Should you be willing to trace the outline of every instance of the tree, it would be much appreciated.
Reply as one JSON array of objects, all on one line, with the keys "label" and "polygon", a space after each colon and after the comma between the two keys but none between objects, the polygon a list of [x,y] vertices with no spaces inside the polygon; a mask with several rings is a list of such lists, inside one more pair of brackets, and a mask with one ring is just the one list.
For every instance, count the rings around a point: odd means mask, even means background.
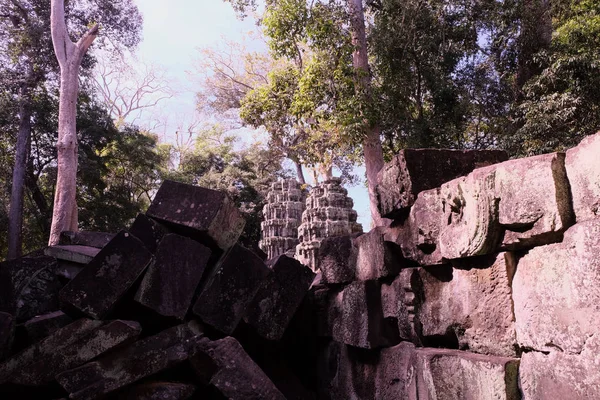
[{"label": "tree", "polygon": [[86,31],[76,43],[72,42],[69,36],[65,17],[64,0],[52,0],[51,17],[51,24],[52,40],[55,52],[60,68],[60,92],[58,138],[57,143],[58,159],[58,170],[49,245],[57,244],[62,231],[72,230],[78,230],[78,219],[76,197],[77,154],[76,117],[76,103],[79,86],[79,70],[84,57],[98,33],[99,26],[96,22]]}]

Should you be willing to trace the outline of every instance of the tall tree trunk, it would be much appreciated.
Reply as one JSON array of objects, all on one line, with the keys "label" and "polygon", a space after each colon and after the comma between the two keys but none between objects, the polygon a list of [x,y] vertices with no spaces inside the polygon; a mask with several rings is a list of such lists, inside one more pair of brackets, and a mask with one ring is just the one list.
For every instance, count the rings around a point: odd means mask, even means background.
[{"label": "tall tree trunk", "polygon": [[306,183],[302,167],[302,164],[298,161],[294,159],[295,160],[292,160],[296,168],[297,179],[300,184],[304,184]]},{"label": "tall tree trunk", "polygon": [[[351,23],[352,42],[355,49],[353,55],[353,65],[355,70],[357,89],[363,100],[367,105],[371,106],[373,102],[371,86],[371,77],[367,51],[367,45],[365,27],[365,21],[362,0],[348,0]],[[380,136],[381,132],[380,125],[368,122],[365,116],[365,132],[363,140],[363,151],[365,159],[365,163],[372,221],[372,226],[378,226],[384,223],[377,206],[377,199],[375,190],[377,183],[377,175],[384,165],[383,153]]]},{"label": "tall tree trunk", "polygon": [[98,28],[95,24],[76,44],[70,40],[67,30],[64,11],[64,0],[52,0],[51,7],[51,24],[52,40],[56,56],[61,69],[60,86],[59,119],[57,149],[58,170],[52,221],[49,240],[49,245],[57,245],[61,231],[77,231],[78,221],[76,198],[77,152],[76,109],[78,90],[78,74],[82,59],[98,33]]},{"label": "tall tree trunk", "polygon": [[13,174],[10,205],[8,227],[8,259],[14,259],[22,256],[22,236],[24,187],[26,171],[30,150],[31,124],[31,108],[28,85],[24,84],[21,88],[20,99],[19,115],[20,120],[17,141],[15,162]]},{"label": "tall tree trunk", "polygon": [[33,163],[30,157],[27,168],[27,174],[25,180],[25,184],[31,194],[33,200],[37,207],[40,214],[40,224],[43,231],[48,233],[50,230],[50,211],[47,199],[46,198],[40,189],[38,183],[38,179],[34,171]]}]

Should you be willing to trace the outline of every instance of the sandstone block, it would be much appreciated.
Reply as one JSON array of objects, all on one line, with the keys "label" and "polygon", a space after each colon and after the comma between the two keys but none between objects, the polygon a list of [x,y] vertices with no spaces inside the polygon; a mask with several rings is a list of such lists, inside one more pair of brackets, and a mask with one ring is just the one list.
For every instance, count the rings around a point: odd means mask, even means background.
[{"label": "sandstone block", "polygon": [[136,301],[163,316],[172,317],[183,320],[186,315],[211,255],[210,249],[191,239],[173,234],[167,234],[161,241],[155,253],[155,259],[148,269],[135,296]]},{"label": "sandstone block", "polygon": [[454,259],[487,254],[496,252],[502,238],[503,231],[498,220],[498,202],[495,196],[495,166],[479,168],[467,176],[456,179],[441,186],[443,221],[439,239],[441,256],[447,259]]},{"label": "sandstone block", "polygon": [[571,149],[566,152],[566,170],[571,189],[574,212],[577,222],[582,222],[586,220],[594,218],[600,215],[600,159],[597,154],[600,154],[600,134],[596,133],[597,134],[586,137],[577,147]]},{"label": "sandstone block", "polygon": [[331,305],[329,318],[333,339],[342,343],[361,348],[368,349],[392,346],[399,342],[398,330],[396,324],[384,318],[381,300],[381,290],[380,283],[376,281],[357,281],[350,284],[330,299]]},{"label": "sandstone block", "polygon": [[22,258],[0,263],[0,310],[12,314],[18,322],[23,322],[35,316],[58,310],[59,306],[59,293],[62,285],[56,273],[57,266],[56,259],[52,257],[42,257]]},{"label": "sandstone block", "polygon": [[259,335],[271,340],[280,340],[287,327],[306,294],[315,276],[311,269],[303,265],[295,259],[282,255],[268,262],[268,266],[272,272],[261,286],[250,306],[247,320],[250,325],[254,327]]},{"label": "sandstone block", "polygon": [[84,265],[88,264],[98,253],[99,249],[94,247],[77,245],[58,245],[56,246],[50,246],[44,250],[44,254],[57,259]]},{"label": "sandstone block", "polygon": [[63,304],[93,318],[100,319],[105,318],[111,311],[115,305],[132,286],[141,275],[152,259],[152,255],[144,246],[141,241],[126,231],[120,231],[78,275],[61,290],[60,299]]},{"label": "sandstone block", "polygon": [[570,354],[559,351],[551,351],[547,354],[534,351],[523,353],[519,372],[519,378],[524,400],[548,400],[561,399],[578,400],[597,399],[600,392],[600,371],[598,367],[600,363],[600,337],[595,335],[590,337],[583,350],[580,354]]},{"label": "sandstone block", "polygon": [[565,153],[553,153],[538,156],[508,161],[497,165],[495,175],[495,186],[496,196],[499,200],[498,218],[499,222],[506,231],[502,244],[505,249],[513,250],[533,247],[560,241],[565,230],[574,223],[571,206],[571,197],[565,167]]},{"label": "sandstone block", "polygon": [[383,228],[377,227],[369,232],[357,237],[355,240],[358,252],[356,264],[356,279],[361,280],[375,280],[383,278],[392,277],[398,274],[402,265],[402,257],[398,253],[394,245],[384,240]]},{"label": "sandstone block", "polygon": [[393,399],[416,400],[420,399],[417,395],[417,382],[418,378],[415,374],[417,363],[417,355],[415,347],[412,343],[402,342],[393,347],[382,349],[380,355],[375,378],[376,386],[375,399]]},{"label": "sandstone block", "polygon": [[412,341],[416,343],[420,343],[420,325],[415,325],[415,315],[416,309],[419,305],[419,297],[422,297],[421,290],[422,283],[419,274],[419,270],[415,268],[403,269],[398,276],[390,283],[382,283],[381,290],[383,314],[385,318],[397,324],[400,338],[407,341]]},{"label": "sandstone block", "polygon": [[395,156],[391,162],[385,165],[378,175],[378,184],[376,188],[380,213],[386,218],[397,218],[412,205],[420,192],[438,187],[444,183],[467,174],[477,168],[494,164],[507,160],[508,156],[504,151],[488,150],[467,150],[405,149]]},{"label": "sandstone block", "polygon": [[459,346],[474,352],[504,356],[515,356],[517,347],[516,342],[515,319],[512,308],[511,286],[516,266],[513,256],[509,253],[501,253],[497,255],[462,261],[455,264],[455,268],[443,267],[420,269],[420,276],[422,283],[422,303],[417,306],[416,317],[422,330],[423,339],[426,343],[433,338],[445,337],[449,340],[457,340]]},{"label": "sandstone block", "polygon": [[417,360],[418,400],[434,400],[438,399],[451,400],[517,400],[521,398],[517,382],[518,374],[519,360],[514,358],[498,357],[487,356],[455,350],[435,349],[417,349]]},{"label": "sandstone block", "polygon": [[115,398],[118,400],[182,400],[190,399],[196,389],[194,385],[182,383],[170,382],[149,382],[135,385],[131,388],[126,390]]},{"label": "sandstone block", "polygon": [[60,234],[59,245],[78,245],[99,248],[103,247],[110,242],[115,235],[112,233],[101,232],[83,231],[72,232],[70,231],[65,231]]},{"label": "sandstone block", "polygon": [[28,339],[32,342],[36,342],[50,335],[59,329],[70,324],[75,321],[71,317],[65,314],[61,311],[57,311],[55,312],[35,317],[22,324],[27,333]]},{"label": "sandstone block", "polygon": [[260,258],[250,251],[241,246],[236,244],[222,257],[212,274],[209,278],[193,308],[193,312],[206,323],[226,334],[231,334],[243,317],[247,314],[247,310],[263,282],[271,272]]},{"label": "sandstone block", "polygon": [[186,233],[200,236],[210,247],[215,246],[222,250],[226,250],[236,243],[246,223],[235,205],[224,192],[217,191],[195,186],[183,184],[167,180],[163,182],[146,214],[151,217],[166,223],[171,227],[187,237]]},{"label": "sandstone block", "polygon": [[198,350],[198,344],[203,335],[198,326],[191,323],[181,325],[165,330],[158,334],[139,341],[118,352],[110,354],[76,368],[61,373],[56,378],[63,388],[70,393],[70,398],[76,400],[96,399],[150,376],[174,366],[195,355]]},{"label": "sandstone block", "polygon": [[14,337],[15,329],[15,322],[14,318],[11,314],[0,312],[0,361],[7,357],[10,353]]},{"label": "sandstone block", "polygon": [[95,329],[102,326],[104,322],[85,319],[81,319],[58,330],[48,337],[38,342],[0,364],[0,383],[4,383],[8,381],[12,375],[35,363],[37,360],[51,357],[56,353],[60,353],[66,349],[72,344],[83,338]]},{"label": "sandstone block", "polygon": [[592,219],[575,225],[565,232],[563,242],[533,249],[519,261],[513,284],[513,294],[518,342],[521,346],[539,351],[551,351],[556,349],[573,354],[581,352],[588,337],[600,333],[600,259],[599,255],[600,243],[600,219]]},{"label": "sandstone block", "polygon": [[439,240],[440,232],[443,225],[444,212],[440,188],[433,189],[420,192],[410,210],[408,217],[402,226],[392,227],[387,230],[391,231],[396,230],[396,235],[391,240],[399,245],[405,258],[416,262],[422,266],[428,266],[444,264],[445,262],[442,257]]},{"label": "sandstone block", "polygon": [[325,238],[320,245],[317,263],[318,269],[321,271],[324,282],[333,284],[338,283],[349,283],[356,279],[356,274],[358,254],[355,238],[360,234],[356,235],[348,235]]},{"label": "sandstone block", "polygon": [[42,357],[38,357],[31,363],[14,372],[10,378],[10,382],[26,386],[39,386],[47,384],[54,380],[55,375],[72,368],[77,367],[119,346],[135,340],[141,332],[141,327],[137,322],[116,320],[99,327],[69,344],[60,351],[56,351]]},{"label": "sandstone block", "polygon": [[150,252],[155,253],[159,243],[165,235],[169,233],[168,228],[157,221],[143,214],[138,214],[129,231],[133,235],[142,241],[142,242]]},{"label": "sandstone block", "polygon": [[201,352],[210,358],[216,367],[216,371],[210,379],[210,384],[214,385],[226,398],[233,400],[286,400],[283,395],[244,350],[237,340],[231,337],[213,341],[203,341],[200,345]]}]

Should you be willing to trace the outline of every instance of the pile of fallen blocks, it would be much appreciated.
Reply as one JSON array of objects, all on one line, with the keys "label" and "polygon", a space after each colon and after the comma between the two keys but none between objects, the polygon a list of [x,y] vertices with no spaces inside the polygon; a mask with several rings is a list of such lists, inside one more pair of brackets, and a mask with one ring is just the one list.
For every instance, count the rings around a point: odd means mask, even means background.
[{"label": "pile of fallen blocks", "polygon": [[302,381],[302,363],[290,361],[303,359],[302,346],[289,345],[296,340],[287,328],[313,282],[314,272],[294,259],[282,255],[266,263],[261,256],[237,243],[245,223],[235,206],[224,193],[166,180],[161,187],[146,214],[140,214],[130,228],[115,235],[89,232],[63,233],[60,244],[22,258],[0,264],[0,398],[5,399],[194,399],[266,399],[311,398],[311,392]]}]

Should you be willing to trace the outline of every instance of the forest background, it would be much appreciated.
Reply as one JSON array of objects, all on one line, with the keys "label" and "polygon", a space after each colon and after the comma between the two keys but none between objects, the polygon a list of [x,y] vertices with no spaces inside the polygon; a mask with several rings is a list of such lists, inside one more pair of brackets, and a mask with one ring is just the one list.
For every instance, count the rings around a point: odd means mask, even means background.
[{"label": "forest background", "polygon": [[[312,173],[341,175],[348,184],[364,188],[366,178],[356,166],[364,163],[364,127],[377,127],[385,160],[406,147],[502,148],[514,158],[568,148],[600,128],[600,2],[592,0],[460,0],[369,0],[364,3],[364,20],[368,67],[358,79],[353,57],[357,47],[352,27],[356,19],[356,0],[271,0],[257,4],[249,0],[237,0],[227,4],[217,0],[192,6],[185,1],[172,2],[142,19],[145,5],[130,0],[106,1],[73,0],[66,2],[67,24],[74,37],[95,22],[100,24],[100,34],[85,58],[80,73],[77,131],[79,141],[78,200],[80,229],[114,232],[128,225],[138,212],[144,211],[163,178],[227,190],[248,218],[244,239],[251,246],[258,242],[264,195],[271,182],[282,177],[296,177],[310,185]],[[22,218],[22,228],[0,230],[0,260],[8,255],[11,234],[12,257],[44,246],[48,239],[56,177],[56,139],[58,112],[58,67],[49,35],[50,0],[2,0],[0,7],[0,226],[8,227],[17,210]],[[207,42],[201,21],[219,13],[245,33]],[[186,83],[171,76],[177,57],[183,56],[195,60]],[[15,170],[23,175],[23,207],[11,207]],[[157,64],[139,51],[162,42],[165,47],[164,63]],[[177,22],[166,18],[167,14],[177,14]],[[368,92],[360,83],[368,77]]]}]

